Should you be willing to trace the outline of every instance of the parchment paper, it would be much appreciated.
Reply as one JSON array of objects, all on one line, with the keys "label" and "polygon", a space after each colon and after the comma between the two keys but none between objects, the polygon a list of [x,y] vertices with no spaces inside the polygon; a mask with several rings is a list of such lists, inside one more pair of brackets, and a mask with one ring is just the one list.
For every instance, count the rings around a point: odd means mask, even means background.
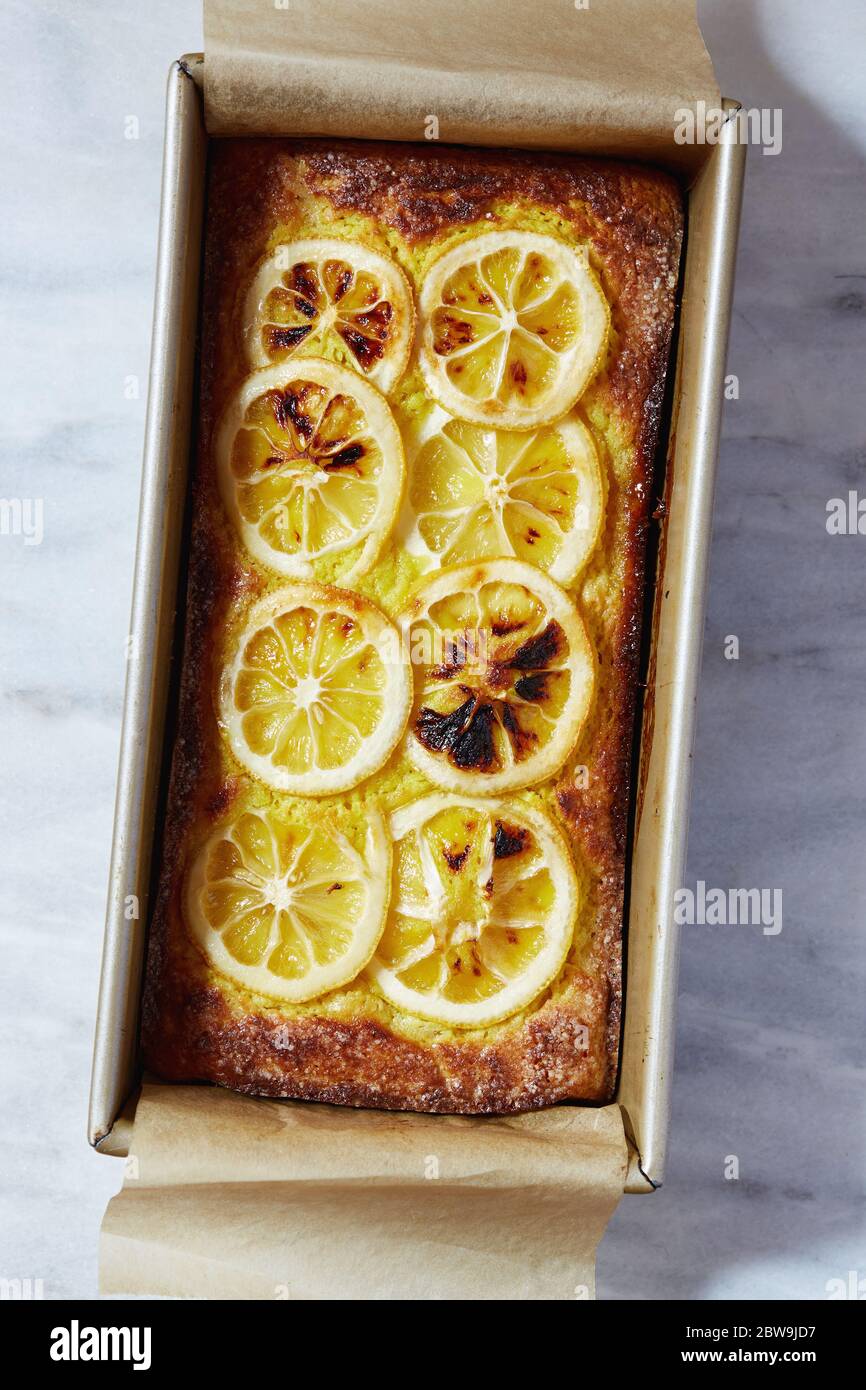
[{"label": "parchment paper", "polygon": [[484,1300],[594,1298],[595,1248],[623,1190],[627,1153],[619,1108],[562,1107],[513,1118],[424,1116],[255,1099],[208,1087],[146,1085],[139,1100],[123,1188],[108,1206],[101,1233],[101,1292],[235,1299]]},{"label": "parchment paper", "polygon": [[702,98],[711,106],[719,105],[719,90],[696,21],[695,0],[585,0],[503,0],[205,0],[205,107],[207,128],[212,135],[315,135],[412,140],[430,139],[428,117],[438,119],[438,139],[449,142],[602,152],[697,167],[707,153],[706,146],[674,144],[675,111]]}]

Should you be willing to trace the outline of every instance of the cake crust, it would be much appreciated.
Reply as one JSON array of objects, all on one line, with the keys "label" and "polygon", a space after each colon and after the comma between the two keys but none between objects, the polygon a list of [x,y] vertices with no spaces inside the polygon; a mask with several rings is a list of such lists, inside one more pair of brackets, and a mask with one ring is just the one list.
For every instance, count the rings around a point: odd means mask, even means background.
[{"label": "cake crust", "polygon": [[[630,773],[647,533],[653,502],[652,476],[673,322],[683,217],[679,188],[669,176],[642,166],[550,155],[330,141],[213,141],[208,183],[197,463],[192,484],[192,515],[183,666],[156,904],[150,928],[142,1033],[144,1065],[167,1080],[214,1082],[248,1093],[352,1105],[441,1112],[506,1113],[535,1109],[562,1101],[607,1102],[615,1092],[620,1027],[622,922]],[[274,238],[311,235],[310,222],[347,234],[358,225],[374,247],[410,266],[464,232],[516,225],[532,213],[557,233],[589,244],[592,263],[611,305],[613,331],[607,363],[585,396],[586,415],[606,456],[609,484],[604,535],[596,558],[575,593],[600,656],[594,713],[576,752],[587,785],[576,785],[572,773],[555,781],[553,805],[590,882],[588,931],[551,990],[517,1017],[472,1034],[404,1021],[373,991],[350,990],[324,1008],[288,1008],[252,996],[216,975],[185,930],[181,898],[190,856],[211,830],[247,794],[249,780],[228,756],[216,722],[214,692],[235,610],[264,591],[269,580],[243,552],[220,504],[212,454],[221,412],[245,373],[238,310],[257,264]]]}]

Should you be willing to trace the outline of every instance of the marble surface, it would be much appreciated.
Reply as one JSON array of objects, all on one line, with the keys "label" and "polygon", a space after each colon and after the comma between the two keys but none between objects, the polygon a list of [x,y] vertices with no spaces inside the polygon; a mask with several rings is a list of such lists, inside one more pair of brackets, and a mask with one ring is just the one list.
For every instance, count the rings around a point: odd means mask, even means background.
[{"label": "marble surface", "polygon": [[[751,150],[728,371],[738,374],[741,394],[725,408],[694,778],[688,883],[783,889],[784,930],[772,937],[755,928],[685,927],[670,1168],[664,1190],[622,1201],[599,1251],[599,1295],[610,1299],[825,1298],[827,1281],[866,1271],[862,1216],[864,1043],[863,1039],[866,753],[862,692],[866,668],[863,603],[866,537],[827,535],[826,500],[866,486],[862,398],[866,350],[864,11],[854,0],[701,0],[701,18],[723,89],[748,105],[783,109],[783,151],[775,158]],[[43,1279],[46,1297],[95,1295],[97,1229],[106,1202],[120,1183],[120,1165],[89,1151],[84,1131],[123,685],[150,329],[165,76],[170,59],[201,46],[199,0],[152,0],[146,7],[85,0],[73,7],[6,0],[2,22],[4,227],[0,276],[5,328],[0,343],[0,496],[41,501],[43,537],[0,535],[3,884],[0,906],[2,969],[0,1276]],[[727,635],[739,637],[739,661],[724,659]],[[727,1156],[739,1158],[739,1181],[725,1180]]]}]

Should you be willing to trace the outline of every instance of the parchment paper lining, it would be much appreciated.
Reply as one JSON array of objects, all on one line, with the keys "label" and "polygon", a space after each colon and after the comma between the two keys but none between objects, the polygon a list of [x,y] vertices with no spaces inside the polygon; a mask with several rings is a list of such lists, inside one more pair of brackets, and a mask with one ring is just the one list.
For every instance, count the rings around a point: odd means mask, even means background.
[{"label": "parchment paper lining", "polygon": [[676,111],[701,99],[718,107],[719,91],[697,23],[694,0],[590,0],[585,9],[568,0],[533,0],[517,4],[498,0],[320,0],[205,0],[205,113],[211,135],[325,135],[374,139],[424,140],[433,136],[445,142],[574,150],[659,161],[694,170],[704,161],[708,146],[675,144]]},{"label": "parchment paper lining", "polygon": [[594,1297],[595,1248],[622,1193],[628,1156],[619,1109],[562,1107],[514,1118],[427,1116],[248,1098],[210,1087],[146,1085],[139,1100],[123,1189],[110,1203],[103,1222],[100,1257],[102,1292],[238,1299],[453,1299],[458,1300],[585,1299]]}]

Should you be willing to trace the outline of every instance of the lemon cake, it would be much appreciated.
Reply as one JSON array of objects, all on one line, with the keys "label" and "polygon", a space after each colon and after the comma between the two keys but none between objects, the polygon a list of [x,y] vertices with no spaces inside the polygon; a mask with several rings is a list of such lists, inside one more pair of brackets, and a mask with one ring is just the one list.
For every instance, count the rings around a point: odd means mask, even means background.
[{"label": "lemon cake", "polygon": [[215,1082],[247,1093],[421,1111],[507,1114],[566,1101],[605,1102],[615,1091],[619,1043],[624,880],[646,541],[653,501],[653,469],[675,309],[684,214],[675,180],[648,167],[551,155],[344,141],[214,141],[208,174],[197,460],[194,474],[183,666],[143,1005],[143,1062],[163,1079]]}]

